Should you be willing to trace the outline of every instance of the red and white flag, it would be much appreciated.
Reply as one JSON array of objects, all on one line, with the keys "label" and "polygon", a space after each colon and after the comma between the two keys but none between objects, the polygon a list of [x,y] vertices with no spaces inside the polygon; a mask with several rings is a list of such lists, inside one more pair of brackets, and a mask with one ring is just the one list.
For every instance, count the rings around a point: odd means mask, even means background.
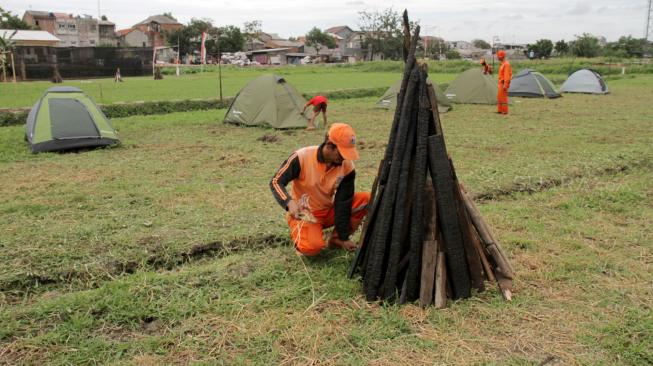
[{"label": "red and white flag", "polygon": [[201,62],[202,64],[206,64],[206,51],[205,42],[207,37],[207,33],[206,32],[202,32],[201,37],[201,47],[200,54]]}]

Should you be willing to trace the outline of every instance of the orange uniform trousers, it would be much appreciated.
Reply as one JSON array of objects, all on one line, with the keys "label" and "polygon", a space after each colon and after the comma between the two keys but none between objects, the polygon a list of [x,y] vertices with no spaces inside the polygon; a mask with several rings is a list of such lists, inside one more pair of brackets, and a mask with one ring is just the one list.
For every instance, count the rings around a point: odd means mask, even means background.
[{"label": "orange uniform trousers", "polygon": [[508,93],[503,88],[503,84],[499,84],[498,86],[497,103],[497,112],[500,113],[504,114],[508,114]]},{"label": "orange uniform trousers", "polygon": [[[323,229],[334,226],[335,212],[333,207],[327,210],[312,211],[313,216],[317,219],[317,223],[297,219],[288,214],[286,218],[290,229],[291,238],[297,251],[306,256],[313,256],[318,254],[327,246],[323,237]],[[354,232],[367,213],[367,206],[370,200],[370,192],[356,192],[353,198],[350,222],[351,234]]]}]

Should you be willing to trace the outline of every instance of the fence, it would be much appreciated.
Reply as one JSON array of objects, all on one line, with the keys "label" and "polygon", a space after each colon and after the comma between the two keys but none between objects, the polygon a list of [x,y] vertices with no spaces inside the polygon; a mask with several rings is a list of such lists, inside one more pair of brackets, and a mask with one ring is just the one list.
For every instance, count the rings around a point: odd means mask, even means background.
[{"label": "fence", "polygon": [[152,70],[152,48],[83,47],[71,47],[17,46],[14,51],[16,76],[20,80],[47,80],[53,77],[55,65],[57,66],[60,74],[63,78],[85,78],[113,76],[119,67],[122,75],[135,76],[141,76],[151,74]]}]

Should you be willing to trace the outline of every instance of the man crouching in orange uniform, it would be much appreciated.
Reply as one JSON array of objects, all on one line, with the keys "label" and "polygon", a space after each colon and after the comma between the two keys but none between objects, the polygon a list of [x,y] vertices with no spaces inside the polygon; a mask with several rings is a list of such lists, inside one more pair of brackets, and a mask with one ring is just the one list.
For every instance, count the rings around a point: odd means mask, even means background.
[{"label": "man crouching in orange uniform", "polygon": [[[305,147],[294,152],[281,166],[270,182],[270,187],[275,198],[282,207],[288,212],[286,216],[293,242],[297,251],[305,256],[314,256],[327,246],[336,246],[350,251],[356,249],[356,245],[349,237],[356,229],[367,213],[367,205],[370,199],[370,192],[355,192],[355,170],[353,161],[360,158],[355,146],[356,138],[353,128],[343,123],[334,123],[330,128],[323,143],[318,146]],[[336,226],[326,244],[323,236],[323,229]],[[286,190],[286,185],[292,181],[291,196]]]}]

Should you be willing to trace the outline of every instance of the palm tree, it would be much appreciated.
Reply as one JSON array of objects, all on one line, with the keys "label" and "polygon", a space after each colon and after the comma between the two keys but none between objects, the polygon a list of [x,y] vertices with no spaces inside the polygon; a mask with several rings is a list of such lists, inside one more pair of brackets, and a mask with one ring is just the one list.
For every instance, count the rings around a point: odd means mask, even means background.
[{"label": "palm tree", "polygon": [[[5,32],[0,37],[0,63],[2,70],[3,81],[6,82],[6,73],[7,59],[7,55],[12,53],[16,43],[13,39],[17,32],[15,29],[12,34],[7,37]],[[12,67],[13,69],[13,62]]]}]

